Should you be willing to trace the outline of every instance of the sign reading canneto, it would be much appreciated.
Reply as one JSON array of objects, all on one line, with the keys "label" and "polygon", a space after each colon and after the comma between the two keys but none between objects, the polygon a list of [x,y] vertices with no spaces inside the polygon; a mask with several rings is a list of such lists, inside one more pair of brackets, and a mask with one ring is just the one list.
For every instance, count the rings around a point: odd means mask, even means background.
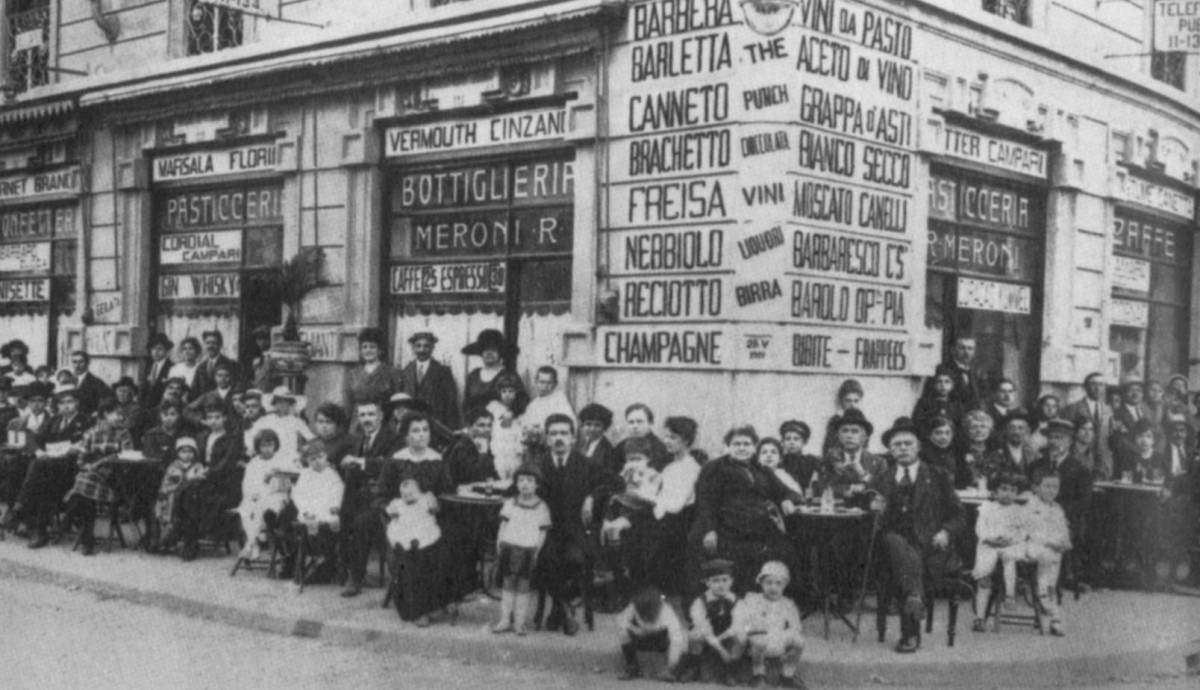
[{"label": "sign reading canneto", "polygon": [[567,113],[563,107],[524,111],[474,118],[466,118],[414,125],[405,125],[388,128],[385,133],[385,156],[395,157],[545,141],[562,139],[569,131]]}]

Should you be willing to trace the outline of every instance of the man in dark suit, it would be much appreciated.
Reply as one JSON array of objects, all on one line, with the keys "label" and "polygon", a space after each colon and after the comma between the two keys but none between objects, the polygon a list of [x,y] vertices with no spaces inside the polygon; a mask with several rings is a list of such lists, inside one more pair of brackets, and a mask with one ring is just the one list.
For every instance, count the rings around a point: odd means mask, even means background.
[{"label": "man in dark suit", "polygon": [[[214,404],[220,404],[230,410],[234,409],[235,397],[239,396],[240,392],[235,386],[234,381],[236,373],[236,367],[232,364],[224,362],[219,362],[214,369],[213,387],[187,406],[184,414],[194,423],[199,422],[205,409]],[[242,419],[236,416],[229,420],[231,429],[242,429]]]},{"label": "man in dark suit", "polygon": [[349,575],[342,597],[357,596],[361,591],[371,548],[382,540],[384,530],[383,519],[386,500],[379,496],[396,496],[399,487],[377,487],[387,464],[393,462],[392,455],[404,445],[390,426],[385,424],[381,404],[373,399],[356,403],[356,413],[360,429],[351,442],[351,452],[343,458],[340,467],[345,484],[341,514],[342,525],[350,527],[342,530],[344,552]]},{"label": "man in dark suit", "polygon": [[1106,479],[1114,476],[1114,464],[1113,449],[1109,442],[1113,426],[1113,410],[1107,401],[1105,396],[1106,386],[1103,375],[1098,372],[1093,372],[1086,377],[1083,383],[1085,397],[1066,406],[1060,415],[1064,419],[1074,422],[1080,418],[1086,418],[1092,421],[1094,432],[1090,455],[1092,466],[1088,468],[1097,478]]},{"label": "man in dark suit", "polygon": [[1047,431],[1048,444],[1039,457],[1028,469],[1027,476],[1032,481],[1033,477],[1051,473],[1057,474],[1060,479],[1060,489],[1056,500],[1063,509],[1069,524],[1072,544],[1082,544],[1083,521],[1088,511],[1092,489],[1091,473],[1070,452],[1074,436],[1074,425],[1065,419],[1049,419]]},{"label": "man in dark suit", "polygon": [[976,339],[970,335],[960,335],[955,340],[950,357],[947,362],[954,372],[954,397],[962,404],[963,410],[967,411],[981,407],[986,399],[988,388],[986,376],[974,368],[974,361],[976,350]]},{"label": "man in dark suit", "polygon": [[172,363],[168,355],[175,344],[163,333],[156,333],[149,340],[147,348],[150,358],[146,365],[141,387],[138,398],[149,408],[156,408],[161,401],[166,382],[170,377]]},{"label": "man in dark suit", "polygon": [[408,340],[415,358],[404,367],[400,374],[400,390],[414,398],[424,401],[427,405],[431,416],[452,430],[460,430],[461,424],[458,402],[457,387],[452,373],[448,367],[432,358],[433,351],[438,339],[431,332],[419,332],[413,334]]},{"label": "man in dark suit", "polygon": [[[1144,405],[1144,385],[1139,381],[1128,381],[1123,384],[1121,392],[1122,404],[1113,410],[1111,443],[1114,455],[1118,457],[1128,456],[1136,453],[1135,434],[1131,431],[1143,419],[1151,421],[1147,410]],[[1155,428],[1156,440],[1159,431]]]},{"label": "man in dark suit", "polygon": [[882,436],[894,462],[894,468],[876,477],[870,486],[875,495],[870,508],[880,514],[880,528],[886,557],[903,599],[901,614],[901,639],[896,648],[899,653],[914,653],[919,646],[919,631],[924,609],[925,577],[938,578],[954,570],[956,557],[952,548],[953,540],[965,527],[964,513],[948,473],[941,468],[919,462],[919,430],[910,419],[902,417]]},{"label": "man in dark suit", "polygon": [[596,494],[615,491],[610,477],[599,464],[588,459],[575,450],[575,424],[567,415],[553,414],[545,421],[545,436],[549,451],[537,460],[545,482],[539,489],[550,508],[552,525],[537,563],[537,578],[553,602],[546,629],[553,630],[561,627],[565,634],[574,635],[578,630],[572,603],[581,592],[582,578],[592,576],[585,569],[593,545],[586,531],[593,522]]},{"label": "man in dark suit", "polygon": [[79,413],[91,420],[102,399],[114,396],[110,387],[89,371],[90,357],[85,351],[76,351],[71,354],[72,367],[76,378],[76,384]]},{"label": "man in dark suit", "polygon": [[[48,399],[52,389],[49,384],[37,382],[19,387],[15,391],[25,406],[23,413],[15,416],[6,423],[5,428],[10,438],[19,437],[19,447],[9,447],[0,452],[0,501],[8,503],[14,502],[34,454],[39,447],[37,442],[48,430],[53,420],[47,409]],[[8,395],[5,391],[1,395]]]},{"label": "man in dark suit", "polygon": [[202,339],[205,358],[200,364],[195,376],[194,386],[197,390],[197,394],[205,393],[216,387],[216,369],[218,364],[223,364],[228,366],[231,372],[238,372],[237,362],[220,353],[223,346],[223,337],[220,331],[211,330],[202,332]]}]

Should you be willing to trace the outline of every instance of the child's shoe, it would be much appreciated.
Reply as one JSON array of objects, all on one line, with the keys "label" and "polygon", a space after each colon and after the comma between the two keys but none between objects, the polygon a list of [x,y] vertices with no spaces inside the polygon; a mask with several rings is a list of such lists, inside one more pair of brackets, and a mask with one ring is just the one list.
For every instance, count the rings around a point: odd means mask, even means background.
[{"label": "child's shoe", "polygon": [[1060,621],[1051,621],[1049,625],[1049,632],[1052,636],[1061,637],[1065,636],[1065,632]]},{"label": "child's shoe", "polygon": [[516,625],[514,629],[516,635],[522,637],[526,636],[528,632],[526,624],[522,622]]},{"label": "child's shoe", "polygon": [[512,625],[509,621],[502,621],[492,625],[491,632],[495,634],[500,634],[509,632],[513,632],[514,629]]},{"label": "child's shoe", "polygon": [[1011,596],[1006,596],[1003,601],[1003,609],[1010,612],[1016,610],[1016,605],[1015,598]]},{"label": "child's shoe", "polygon": [[972,631],[975,632],[981,633],[986,631],[986,624],[984,619],[980,618],[975,618],[972,625]]}]

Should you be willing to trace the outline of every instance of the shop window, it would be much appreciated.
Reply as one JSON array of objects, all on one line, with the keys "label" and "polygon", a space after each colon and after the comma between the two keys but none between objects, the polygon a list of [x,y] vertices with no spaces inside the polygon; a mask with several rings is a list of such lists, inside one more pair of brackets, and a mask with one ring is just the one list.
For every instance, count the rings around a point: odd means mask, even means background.
[{"label": "shop window", "polygon": [[983,0],[982,5],[983,10],[1013,22],[1027,26],[1031,26],[1030,0]]},{"label": "shop window", "polygon": [[8,86],[13,92],[18,93],[49,83],[49,46],[50,16],[49,0],[8,0],[5,6],[7,41],[10,51],[8,58]]},{"label": "shop window", "polygon": [[239,11],[210,5],[199,0],[190,0],[190,7],[186,20],[187,55],[195,55],[214,52],[242,45],[244,37],[244,15]]},{"label": "shop window", "polygon": [[1187,53],[1178,51],[1168,52],[1155,51],[1152,55],[1151,62],[1151,75],[1155,79],[1181,90],[1185,89],[1185,70]]}]

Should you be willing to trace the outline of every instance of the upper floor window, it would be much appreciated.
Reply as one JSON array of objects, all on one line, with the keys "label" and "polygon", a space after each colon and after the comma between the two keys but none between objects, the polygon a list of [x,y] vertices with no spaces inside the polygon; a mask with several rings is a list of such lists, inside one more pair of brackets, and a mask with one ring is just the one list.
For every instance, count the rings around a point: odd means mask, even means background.
[{"label": "upper floor window", "polygon": [[212,5],[198,0],[189,0],[190,6],[186,21],[187,55],[194,55],[213,52],[242,45],[244,34],[242,12]]},{"label": "upper floor window", "polygon": [[1011,21],[1027,26],[1031,26],[1030,7],[1030,0],[982,0],[982,7],[984,11],[997,15]]},{"label": "upper floor window", "polygon": [[1154,51],[1151,58],[1151,77],[1181,90],[1185,89],[1185,70],[1187,53],[1180,51],[1165,52],[1161,51]]},{"label": "upper floor window", "polygon": [[16,92],[23,92],[33,87],[48,84],[50,72],[48,68],[50,17],[49,0],[5,0],[7,41],[11,51],[8,57],[8,84]]}]

